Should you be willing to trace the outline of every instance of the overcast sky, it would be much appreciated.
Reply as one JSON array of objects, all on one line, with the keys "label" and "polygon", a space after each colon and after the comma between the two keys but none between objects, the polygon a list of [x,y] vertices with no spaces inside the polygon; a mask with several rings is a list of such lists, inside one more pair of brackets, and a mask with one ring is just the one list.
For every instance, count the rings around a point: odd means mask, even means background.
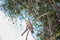
[{"label": "overcast sky", "polygon": [[[19,28],[17,28],[17,26],[15,27],[15,25],[13,25],[14,27],[11,26],[12,25],[12,21],[8,21],[8,19],[10,19],[10,17],[6,17],[5,14],[0,10],[0,40],[25,40],[27,31],[22,37],[21,34],[25,30],[26,24],[25,24],[25,21],[22,22],[23,28],[24,30],[21,30]],[[29,32],[28,40],[34,40],[34,38],[31,36],[31,33]],[[15,28],[14,28],[15,27]]]}]

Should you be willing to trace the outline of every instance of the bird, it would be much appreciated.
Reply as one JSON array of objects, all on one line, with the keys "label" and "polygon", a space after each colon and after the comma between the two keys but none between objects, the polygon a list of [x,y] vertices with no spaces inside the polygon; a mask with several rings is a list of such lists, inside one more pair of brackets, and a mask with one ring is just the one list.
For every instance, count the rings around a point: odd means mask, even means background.
[{"label": "bird", "polygon": [[30,21],[29,20],[25,20],[26,22],[26,28],[28,29],[33,33],[34,33],[32,25]]},{"label": "bird", "polygon": [[[49,14],[49,12],[43,14],[42,15],[37,17],[31,25],[31,22],[29,20],[25,20],[26,24],[26,30],[20,35],[23,35],[28,29],[32,32],[30,33],[34,33],[32,25],[33,24],[37,21],[42,17]],[[28,19],[29,19],[29,18],[28,17]]]},{"label": "bird", "polygon": [[21,35],[21,36],[28,30],[32,32],[30,33],[34,33],[32,25],[30,21],[29,20],[25,20],[26,24],[26,29]]}]

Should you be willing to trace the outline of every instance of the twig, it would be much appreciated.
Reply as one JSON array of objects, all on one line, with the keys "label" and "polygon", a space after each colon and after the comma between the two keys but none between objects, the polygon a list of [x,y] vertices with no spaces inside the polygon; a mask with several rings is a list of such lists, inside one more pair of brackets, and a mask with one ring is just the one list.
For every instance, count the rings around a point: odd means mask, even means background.
[{"label": "twig", "polygon": [[26,40],[27,40],[27,39],[29,32],[28,30],[26,37]]},{"label": "twig", "polygon": [[49,12],[45,13],[37,17],[36,20],[31,24],[33,24],[37,21],[42,17],[50,13],[47,13]]},{"label": "twig", "polygon": [[23,36],[23,34],[29,29],[27,29],[20,35]]},{"label": "twig", "polygon": [[36,40],[36,39],[32,34],[31,32],[32,37]]}]

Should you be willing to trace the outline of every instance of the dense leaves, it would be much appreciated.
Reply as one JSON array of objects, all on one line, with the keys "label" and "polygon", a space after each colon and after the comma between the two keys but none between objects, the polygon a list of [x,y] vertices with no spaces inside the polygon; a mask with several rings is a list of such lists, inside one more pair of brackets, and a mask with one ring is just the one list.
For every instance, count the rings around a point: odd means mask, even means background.
[{"label": "dense leaves", "polygon": [[[21,12],[24,8],[25,10],[28,13],[28,15],[32,17],[33,16],[35,19],[34,19],[33,22],[34,20],[38,20],[41,21],[44,28],[44,37],[43,37],[45,40],[48,40],[49,39],[49,40],[53,40],[54,39],[55,40],[55,37],[57,37],[55,35],[59,34],[60,31],[60,21],[57,21],[60,20],[60,0],[5,0],[5,4],[1,6],[4,8],[5,11],[7,11],[8,10],[11,18],[11,15],[17,15],[18,16],[22,15],[20,14]],[[41,17],[39,17],[40,16],[48,12],[48,14]],[[40,27],[40,25],[39,25],[40,23],[37,23],[36,25],[38,25],[38,27]],[[39,37],[40,33],[37,34],[40,39],[40,36]],[[39,19],[37,19],[39,17]],[[23,16],[22,17],[24,18]],[[20,14],[20,15],[19,15]],[[33,24],[32,24],[33,25]],[[35,24],[34,25],[35,25]],[[39,34],[39,35],[38,34]],[[53,35],[53,36],[52,36]]]}]

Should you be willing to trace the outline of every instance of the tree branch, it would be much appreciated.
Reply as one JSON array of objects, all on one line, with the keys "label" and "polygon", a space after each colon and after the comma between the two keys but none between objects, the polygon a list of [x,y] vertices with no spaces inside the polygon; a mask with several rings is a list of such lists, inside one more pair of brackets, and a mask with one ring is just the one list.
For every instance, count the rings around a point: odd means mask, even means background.
[{"label": "tree branch", "polygon": [[36,39],[32,34],[31,32],[32,37],[36,40]]},{"label": "tree branch", "polygon": [[27,29],[20,35],[23,36],[23,34],[29,29]]},{"label": "tree branch", "polygon": [[27,40],[27,39],[29,32],[28,30],[26,37],[26,40]]},{"label": "tree branch", "polygon": [[46,13],[45,13],[37,17],[36,20],[31,24],[33,24],[37,21],[42,17],[49,14],[48,12]]}]

